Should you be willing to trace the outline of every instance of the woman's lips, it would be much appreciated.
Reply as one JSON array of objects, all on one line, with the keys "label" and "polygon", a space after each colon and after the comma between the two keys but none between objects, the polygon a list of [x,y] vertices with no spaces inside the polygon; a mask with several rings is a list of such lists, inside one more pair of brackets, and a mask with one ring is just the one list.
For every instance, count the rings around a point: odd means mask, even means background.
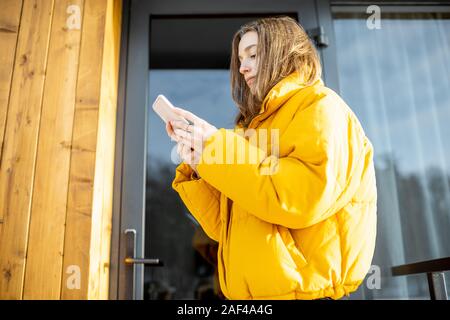
[{"label": "woman's lips", "polygon": [[248,85],[249,85],[254,82],[254,77],[252,77],[247,80]]}]

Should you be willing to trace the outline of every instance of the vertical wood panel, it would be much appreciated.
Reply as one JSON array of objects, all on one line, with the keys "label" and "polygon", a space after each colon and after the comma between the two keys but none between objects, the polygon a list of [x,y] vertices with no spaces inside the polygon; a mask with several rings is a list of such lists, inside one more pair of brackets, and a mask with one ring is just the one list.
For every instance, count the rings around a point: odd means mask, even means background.
[{"label": "vertical wood panel", "polygon": [[[64,263],[62,279],[61,299],[87,299],[88,285],[89,259],[91,228],[93,187],[94,181],[95,155],[97,140],[97,133],[102,67],[103,46],[105,34],[106,0],[85,0],[85,4],[78,80],[72,146],[71,163],[69,185],[67,215],[64,254]],[[66,284],[69,277],[73,275],[64,272],[72,265],[78,266],[81,273],[80,289],[69,288]]]},{"label": "vertical wood panel", "polygon": [[[2,47],[0,53],[0,299],[108,299],[112,205],[114,149],[122,0],[0,0],[0,39]],[[81,289],[68,288],[66,281],[69,275],[65,271],[71,266],[79,266],[81,273]],[[69,5],[78,5],[81,13],[81,30],[68,29]]]},{"label": "vertical wood panel", "polygon": [[[0,43],[2,48],[0,52],[0,161],[1,157],[4,135],[5,125],[9,99],[11,84],[11,78],[14,64],[14,60],[16,49],[22,6],[22,0],[2,0],[0,3]],[[0,212],[0,224],[2,221],[2,212]]]},{"label": "vertical wood panel", "polygon": [[105,90],[105,94],[101,99],[100,106],[104,105],[107,107],[104,118],[101,113],[98,122],[104,124],[103,129],[104,133],[98,141],[96,145],[107,146],[104,152],[105,176],[103,180],[104,187],[102,225],[102,233],[100,257],[100,265],[99,294],[98,298],[103,299],[109,299],[109,294],[110,272],[111,250],[112,222],[114,181],[115,146],[117,110],[117,104],[119,77],[120,52],[122,17],[122,12],[123,4],[122,0],[109,0],[108,11],[108,17],[105,41],[105,52],[103,65],[108,67],[103,68],[102,81],[106,81],[107,90]]},{"label": "vertical wood panel", "polygon": [[112,221],[113,186],[116,119],[120,45],[120,40],[122,4],[122,0],[107,0],[106,30],[103,53],[101,91],[99,107],[99,115],[94,184],[94,198],[92,212],[92,221],[90,255],[89,290],[88,299],[107,299],[109,290],[109,270]]},{"label": "vertical wood panel", "polygon": [[60,299],[60,292],[66,212],[73,124],[81,31],[76,29],[69,29],[67,23],[68,15],[67,10],[70,5],[78,5],[81,11],[82,18],[84,0],[59,0],[55,3],[48,58],[49,62],[47,69],[41,119],[36,167],[30,225],[30,230],[24,289],[24,299]]},{"label": "vertical wood panel", "polygon": [[0,256],[0,299],[22,299],[25,260],[26,256],[28,232],[37,143],[46,65],[53,4],[53,0],[25,0],[24,2],[17,47],[4,140],[3,151],[0,167],[0,211],[3,216],[3,223],[0,241],[1,245]]},{"label": "vertical wood panel", "polygon": [[[11,81],[17,44],[18,33],[19,29],[22,6],[23,2],[20,0],[4,0],[0,2],[0,44],[2,45],[2,49],[0,52],[0,163],[1,163],[4,135],[11,85]],[[0,240],[3,221],[3,212],[0,210]]]}]

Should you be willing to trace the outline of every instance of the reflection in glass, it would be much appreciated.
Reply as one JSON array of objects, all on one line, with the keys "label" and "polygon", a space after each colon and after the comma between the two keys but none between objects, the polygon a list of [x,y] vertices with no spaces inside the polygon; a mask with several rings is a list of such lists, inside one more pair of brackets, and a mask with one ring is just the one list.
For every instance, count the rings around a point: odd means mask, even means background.
[{"label": "reflection in glass", "polygon": [[429,299],[428,286],[425,275],[392,278],[390,271],[391,266],[450,256],[450,127],[447,123],[450,119],[450,24],[449,15],[416,13],[382,14],[381,29],[369,29],[366,24],[367,15],[354,13],[336,13],[334,23],[336,38],[339,78],[341,94],[356,113],[374,146],[378,193],[378,232],[376,250],[373,263],[382,269],[381,289],[370,290],[363,285],[358,292],[365,299],[416,298]]},{"label": "reflection in glass", "polygon": [[164,261],[165,266],[160,268],[146,268],[145,273],[144,294],[146,299],[214,299],[221,295],[217,279],[216,262],[217,243],[208,238],[185,207],[178,195],[171,187],[177,165],[180,161],[176,155],[176,144],[167,136],[164,123],[151,109],[151,105],[158,94],[164,94],[174,105],[185,108],[219,128],[234,128],[233,121],[237,111],[231,99],[228,70],[149,70],[149,105],[148,118],[146,198],[145,255],[159,257]]}]

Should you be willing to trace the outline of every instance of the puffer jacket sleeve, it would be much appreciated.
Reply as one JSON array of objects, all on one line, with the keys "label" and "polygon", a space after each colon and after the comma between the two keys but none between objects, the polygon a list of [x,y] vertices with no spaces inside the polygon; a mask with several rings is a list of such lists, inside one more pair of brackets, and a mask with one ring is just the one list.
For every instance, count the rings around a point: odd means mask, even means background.
[{"label": "puffer jacket sleeve", "polygon": [[[343,197],[350,198],[347,187],[361,153],[358,138],[354,135],[352,125],[347,114],[334,98],[325,97],[296,112],[285,128],[280,131],[280,138],[288,147],[284,157],[269,155],[265,149],[251,143],[241,135],[232,130],[220,129],[207,139],[197,168],[203,179],[250,213],[265,221],[294,229],[300,229],[313,225],[330,217],[336,210]],[[247,154],[245,158],[238,152],[256,153],[261,161],[238,163],[237,159],[250,159]],[[233,159],[232,163],[217,163],[217,154],[227,154],[228,159]],[[245,148],[235,148],[240,144],[245,145]]]},{"label": "puffer jacket sleeve", "polygon": [[209,184],[202,178],[196,178],[194,172],[190,166],[183,161],[176,169],[175,177],[172,183],[172,188],[179,193],[182,200],[190,212],[200,224],[207,235],[212,239],[219,242],[221,225],[220,214],[220,192]]}]

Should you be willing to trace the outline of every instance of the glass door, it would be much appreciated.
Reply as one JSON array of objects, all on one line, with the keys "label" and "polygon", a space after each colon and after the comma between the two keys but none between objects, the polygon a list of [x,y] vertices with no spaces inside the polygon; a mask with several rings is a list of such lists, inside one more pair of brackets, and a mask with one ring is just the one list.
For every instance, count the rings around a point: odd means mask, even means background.
[{"label": "glass door", "polygon": [[[219,128],[233,128],[233,120],[237,112],[230,94],[229,66],[232,36],[242,24],[265,16],[288,15],[298,20],[306,30],[310,30],[312,37],[332,37],[331,24],[317,8],[324,7],[330,15],[328,1],[318,0],[273,2],[269,0],[260,0],[256,8],[251,1],[230,1],[225,2],[168,0],[164,1],[131,1],[125,66],[122,68],[124,92],[123,107],[123,130],[118,151],[120,163],[117,193],[120,197],[116,202],[114,212],[118,217],[113,229],[114,238],[113,243],[117,248],[116,260],[112,259],[112,296],[122,299],[223,299],[217,279],[216,263],[217,243],[207,237],[171,186],[179,160],[176,154],[175,144],[166,135],[164,124],[152,110],[151,105],[158,94],[165,94],[175,105],[185,108],[202,117]],[[324,80],[332,87],[337,87],[332,68],[326,68]],[[321,52],[324,65],[331,65],[329,52],[324,43]]]}]

